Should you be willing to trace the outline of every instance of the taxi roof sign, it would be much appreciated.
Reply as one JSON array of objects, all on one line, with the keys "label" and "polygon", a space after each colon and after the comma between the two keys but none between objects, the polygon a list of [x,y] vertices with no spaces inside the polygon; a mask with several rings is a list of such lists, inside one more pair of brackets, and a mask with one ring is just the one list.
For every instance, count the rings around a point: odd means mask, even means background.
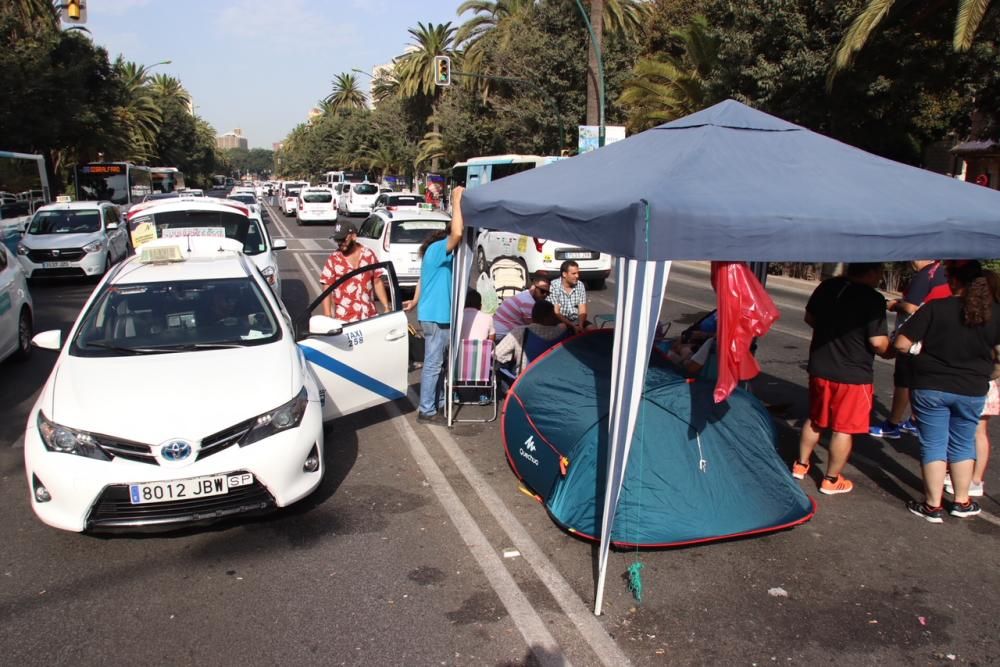
[{"label": "taxi roof sign", "polygon": [[60,195],[56,197],[56,203],[70,203],[72,202],[72,198],[68,195]]},{"label": "taxi roof sign", "polygon": [[146,244],[141,247],[139,262],[143,264],[155,264],[177,262],[182,262],[186,259],[180,247],[176,245],[160,245]]}]

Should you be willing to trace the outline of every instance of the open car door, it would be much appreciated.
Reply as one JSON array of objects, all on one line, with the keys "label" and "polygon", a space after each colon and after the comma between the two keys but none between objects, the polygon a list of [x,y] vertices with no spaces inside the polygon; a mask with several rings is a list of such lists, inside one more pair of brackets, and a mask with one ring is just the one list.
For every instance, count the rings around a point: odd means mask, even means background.
[{"label": "open car door", "polygon": [[[391,261],[359,268],[347,274],[327,288],[308,308],[306,314],[297,322],[300,333],[299,346],[324,392],[323,413],[324,420],[329,420],[404,397],[408,382],[408,334],[406,313],[402,310],[397,278]],[[359,322],[345,322],[314,313],[321,305],[326,296],[351,277],[371,270],[383,270],[393,310]]]}]

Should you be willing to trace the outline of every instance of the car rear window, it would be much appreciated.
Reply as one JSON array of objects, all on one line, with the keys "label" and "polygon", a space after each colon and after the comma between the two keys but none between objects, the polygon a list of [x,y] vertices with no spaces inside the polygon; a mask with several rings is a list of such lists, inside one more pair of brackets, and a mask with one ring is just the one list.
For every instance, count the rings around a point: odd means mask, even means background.
[{"label": "car rear window", "polygon": [[420,197],[412,195],[407,195],[405,196],[389,196],[387,199],[387,206],[418,206],[423,201]]},{"label": "car rear window", "polygon": [[410,220],[406,221],[394,221],[391,227],[390,236],[390,242],[395,243],[422,243],[425,238],[430,234],[436,231],[444,230],[447,226],[447,222],[440,220]]},{"label": "car rear window", "polygon": [[302,195],[303,201],[307,203],[328,203],[332,201],[332,193],[326,192],[307,192]]},{"label": "car rear window", "polygon": [[358,184],[353,186],[354,193],[361,195],[373,195],[378,193],[378,187],[373,184]]}]

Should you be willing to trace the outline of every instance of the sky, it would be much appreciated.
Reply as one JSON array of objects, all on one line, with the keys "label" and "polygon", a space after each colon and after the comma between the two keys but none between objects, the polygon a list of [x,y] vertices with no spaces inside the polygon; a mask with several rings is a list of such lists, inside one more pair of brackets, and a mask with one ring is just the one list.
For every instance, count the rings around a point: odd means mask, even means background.
[{"label": "sky", "polygon": [[[370,73],[374,67],[402,54],[411,39],[407,29],[422,24],[451,22],[456,26],[473,16],[469,12],[460,20],[455,11],[461,0],[87,0],[87,26],[95,42],[107,49],[112,60],[118,55],[147,66],[168,59],[172,64],[155,66],[150,73],[165,73],[178,78],[192,96],[196,114],[208,121],[220,135],[240,127],[251,148],[272,148],[272,143],[281,141],[330,92],[333,76],[356,68]],[[361,86],[367,91],[370,79],[357,74]]]}]

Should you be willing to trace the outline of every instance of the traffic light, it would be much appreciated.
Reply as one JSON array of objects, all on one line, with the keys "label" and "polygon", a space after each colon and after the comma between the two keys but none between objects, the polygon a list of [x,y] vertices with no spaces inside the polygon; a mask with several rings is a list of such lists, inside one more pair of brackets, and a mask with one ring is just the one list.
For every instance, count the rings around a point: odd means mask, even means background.
[{"label": "traffic light", "polygon": [[60,12],[60,17],[63,23],[80,24],[86,23],[86,0],[66,0],[58,5]]},{"label": "traffic light", "polygon": [[439,86],[449,86],[451,83],[451,68],[450,57],[446,56],[435,56],[434,61],[435,84]]}]

